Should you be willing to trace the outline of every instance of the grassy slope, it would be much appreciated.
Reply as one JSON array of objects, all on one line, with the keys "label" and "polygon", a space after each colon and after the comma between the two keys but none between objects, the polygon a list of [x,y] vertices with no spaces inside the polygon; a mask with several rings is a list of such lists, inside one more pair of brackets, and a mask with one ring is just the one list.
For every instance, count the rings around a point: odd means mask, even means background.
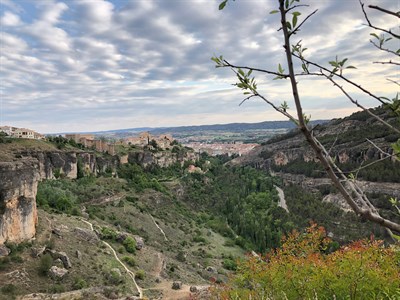
[{"label": "grassy slope", "polygon": [[[224,247],[225,238],[216,233],[212,232],[193,221],[195,213],[188,210],[181,204],[158,192],[151,190],[146,190],[142,193],[137,195],[138,200],[134,203],[117,201],[95,205],[95,210],[88,208],[95,216],[88,220],[96,226],[101,227],[105,226],[114,229],[136,234],[145,238],[145,248],[133,254],[127,253],[119,242],[109,242],[121,257],[128,256],[134,258],[137,264],[135,267],[128,267],[133,271],[144,270],[145,276],[143,280],[138,280],[139,286],[146,289],[145,295],[156,296],[166,292],[166,287],[170,288],[173,280],[180,280],[185,283],[202,285],[207,284],[209,277],[213,276],[225,280],[227,271],[222,268],[222,256],[228,254],[235,256],[243,256],[243,251],[236,247]],[[67,252],[73,266],[68,275],[60,282],[54,281],[47,276],[38,275],[40,259],[32,257],[30,246],[18,253],[20,263],[15,259],[1,264],[0,280],[1,286],[12,283],[16,288],[14,295],[38,292],[56,292],[72,290],[77,279],[82,279],[90,286],[106,285],[125,294],[135,294],[135,289],[127,274],[114,258],[110,250],[101,243],[93,244],[78,238],[74,232],[74,227],[89,228],[79,217],[62,214],[50,213],[39,209],[39,221],[37,229],[37,237],[32,246],[37,247],[52,243],[55,250]],[[125,282],[117,285],[110,284],[107,276],[112,268],[120,268]],[[168,237],[166,242],[150,216],[149,211]],[[62,239],[56,236],[50,232],[53,227],[62,228]],[[193,236],[197,235],[200,231],[206,242],[202,243],[193,242]],[[208,265],[217,267],[219,274],[212,274],[204,270]],[[177,255],[183,248],[186,256],[185,261],[178,260]],[[9,293],[0,292],[0,299],[12,299]],[[10,275],[14,270],[25,271],[24,276]],[[82,253],[82,259],[76,258],[76,249]],[[160,276],[164,279],[160,284],[156,283],[156,278]]]}]

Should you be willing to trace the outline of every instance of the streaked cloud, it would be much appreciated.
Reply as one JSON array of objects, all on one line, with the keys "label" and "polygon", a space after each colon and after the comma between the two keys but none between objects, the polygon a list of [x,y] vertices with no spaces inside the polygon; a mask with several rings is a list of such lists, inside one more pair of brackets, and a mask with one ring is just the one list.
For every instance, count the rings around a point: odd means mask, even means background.
[{"label": "streaked cloud", "polygon": [[[278,16],[267,13],[274,8],[274,1],[231,1],[224,11],[218,11],[218,1],[194,0],[185,1],[129,0],[56,0],[20,1],[0,0],[0,123],[31,128],[42,132],[83,131],[152,126],[167,126],[235,122],[255,122],[284,118],[256,99],[237,106],[243,98],[241,92],[230,85],[235,82],[235,75],[228,69],[215,69],[209,57],[222,54],[232,63],[276,70],[278,62],[284,62]],[[359,69],[347,72],[351,78],[382,96],[391,96],[397,87],[387,81],[385,77],[398,78],[400,71],[392,66],[372,64],[371,61],[388,59],[387,53],[376,50],[369,42],[371,29],[363,25],[365,21],[358,0],[338,1],[321,1],[305,1],[312,6],[303,10],[303,16],[317,8],[318,12],[303,28],[294,41],[301,39],[308,49],[306,55],[316,61],[325,64],[336,56],[348,58]],[[319,78],[299,78],[301,94],[306,112],[319,119],[342,116],[356,109],[331,84]],[[270,99],[278,103],[292,99],[288,81],[273,81],[264,75],[258,75],[259,88]],[[371,20],[380,26],[398,29],[397,19],[383,16],[379,12],[370,11]],[[379,5],[397,11],[395,0],[380,1]],[[357,90],[348,87],[357,99],[371,105]]]}]

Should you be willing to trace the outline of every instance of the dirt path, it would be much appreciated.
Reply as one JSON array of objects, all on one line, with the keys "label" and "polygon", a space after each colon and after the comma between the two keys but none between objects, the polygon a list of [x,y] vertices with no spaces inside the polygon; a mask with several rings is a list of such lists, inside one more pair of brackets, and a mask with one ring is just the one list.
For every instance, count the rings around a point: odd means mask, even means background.
[{"label": "dirt path", "polygon": [[286,202],[283,190],[277,186],[275,186],[276,190],[277,190],[278,194],[280,200],[278,205],[288,212],[289,212]]},{"label": "dirt path", "polygon": [[[126,271],[131,278],[136,288],[139,293],[139,297],[142,298],[143,298],[143,292],[141,288],[138,285],[135,279],[135,274],[127,268],[125,264],[121,261],[117,255],[117,254],[110,244],[104,241],[101,242],[106,245],[113,253],[115,258],[121,265]],[[90,226],[90,228],[93,232],[93,229],[94,231],[92,223],[89,222],[85,220],[81,219],[81,221],[82,221]]]},{"label": "dirt path", "polygon": [[155,220],[151,214],[149,214],[151,218],[156,226],[160,231],[163,235],[166,242],[167,240],[168,242],[168,240],[165,233],[161,227],[157,224]]}]

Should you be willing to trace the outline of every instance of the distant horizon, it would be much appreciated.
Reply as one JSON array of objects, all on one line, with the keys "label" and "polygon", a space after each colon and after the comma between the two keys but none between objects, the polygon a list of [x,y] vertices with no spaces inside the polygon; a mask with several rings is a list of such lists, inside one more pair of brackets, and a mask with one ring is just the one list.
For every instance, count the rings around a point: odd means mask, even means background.
[{"label": "distant horizon", "polygon": [[[9,124],[1,125],[0,126],[8,126],[20,128],[25,128],[33,130],[45,135],[66,134],[92,134],[110,132],[125,131],[132,130],[140,132],[141,130],[145,131],[150,130],[165,129],[180,128],[191,127],[214,126],[220,126],[238,124],[247,124],[245,125],[273,122],[281,122],[294,123],[289,120],[275,120],[273,121],[249,122],[237,122],[227,123],[205,124],[199,124],[187,125],[177,126],[143,127],[133,127],[113,129],[97,131],[76,131],[54,132],[39,132],[34,128],[14,126]],[[330,121],[337,118],[331,119],[324,119],[310,120],[315,122],[326,121]]]}]

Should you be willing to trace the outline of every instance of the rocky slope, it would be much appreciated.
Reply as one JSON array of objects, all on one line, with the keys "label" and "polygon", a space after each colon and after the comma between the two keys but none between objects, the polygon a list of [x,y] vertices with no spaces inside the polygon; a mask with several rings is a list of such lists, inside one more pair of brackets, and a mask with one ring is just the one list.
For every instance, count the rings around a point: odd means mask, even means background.
[{"label": "rocky slope", "polygon": [[[361,185],[366,193],[380,193],[399,197],[400,183],[400,164],[393,156],[362,170],[358,172],[351,172],[359,167],[379,160],[387,156],[385,152],[392,156],[393,152],[391,145],[400,137],[381,124],[365,112],[358,112],[346,118],[333,120],[323,125],[318,125],[313,128],[314,135],[318,138],[338,164],[343,171],[355,174],[358,180],[362,181]],[[276,137],[251,151],[248,155],[237,158],[230,163],[236,165],[250,165],[276,173],[286,182],[312,189],[322,185],[329,186],[331,182],[326,177],[313,152],[299,131],[295,130],[285,135]],[[378,108],[373,111],[394,126],[399,127],[399,123],[395,116],[391,116],[384,108]]]},{"label": "rocky slope", "polygon": [[35,225],[37,221],[35,200],[36,196],[37,184],[40,180],[64,177],[73,179],[78,177],[78,173],[94,175],[108,171],[115,172],[119,164],[134,162],[146,167],[154,164],[165,167],[178,162],[182,163],[187,160],[195,160],[196,156],[192,151],[181,155],[169,152],[136,151],[125,156],[112,156],[76,149],[60,150],[43,141],[30,141],[25,144],[18,140],[13,143],[0,144],[0,245],[7,241],[12,242],[19,242],[30,239],[35,235]]}]

